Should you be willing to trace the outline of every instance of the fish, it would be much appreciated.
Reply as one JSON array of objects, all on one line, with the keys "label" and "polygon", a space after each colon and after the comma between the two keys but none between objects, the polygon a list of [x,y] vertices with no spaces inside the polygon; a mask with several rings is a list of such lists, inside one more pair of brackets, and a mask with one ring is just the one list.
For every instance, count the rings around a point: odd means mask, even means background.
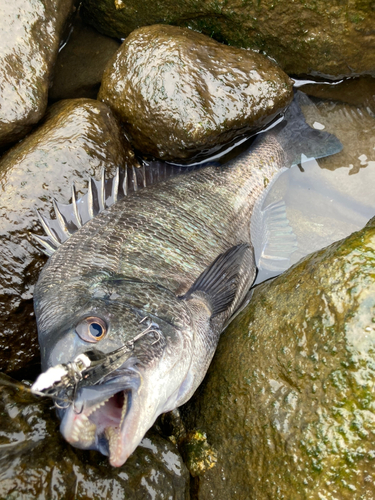
[{"label": "fish", "polygon": [[[55,203],[56,219],[50,220],[41,216],[41,222],[47,234],[36,238],[50,257],[41,272],[34,291],[34,303],[43,372],[33,386],[35,393],[52,396],[61,422],[60,430],[66,441],[77,448],[97,450],[109,457],[110,464],[116,468],[123,465],[160,414],[173,410],[189,400],[205,376],[223,330],[246,301],[257,272],[257,259],[254,241],[268,236],[268,248],[276,243],[262,227],[271,219],[271,226],[283,219],[281,206],[276,204],[272,214],[261,213],[261,202],[271,185],[280,173],[301,161],[301,152],[309,157],[318,158],[339,152],[343,146],[336,137],[324,131],[312,129],[306,123],[295,97],[282,121],[270,130],[257,136],[250,149],[223,165],[209,165],[127,193],[128,180],[118,174],[111,180],[91,181],[87,195],[78,201],[73,190],[72,203],[64,208]],[[296,241],[281,231],[279,239],[282,254],[272,261],[284,260]],[[260,247],[267,248],[267,241]]]}]

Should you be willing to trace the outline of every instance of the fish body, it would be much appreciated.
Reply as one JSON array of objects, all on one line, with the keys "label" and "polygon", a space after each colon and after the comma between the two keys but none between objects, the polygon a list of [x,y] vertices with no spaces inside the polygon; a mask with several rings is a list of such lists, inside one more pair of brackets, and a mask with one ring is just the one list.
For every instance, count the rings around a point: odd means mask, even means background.
[{"label": "fish body", "polygon": [[[258,137],[250,150],[223,166],[209,166],[135,192],[102,211],[72,234],[53,254],[42,271],[35,289],[34,298],[43,370],[68,363],[85,354],[98,366],[86,375],[80,373],[68,408],[59,407],[62,433],[67,441],[79,448],[96,449],[109,456],[111,465],[122,466],[159,415],[181,405],[189,399],[203,379],[215,351],[221,332],[243,301],[255,279],[256,269],[250,224],[254,209],[272,180],[284,169],[298,162],[303,141],[305,155],[313,143],[315,158],[340,150],[340,143],[332,135],[302,126],[300,110],[295,103],[289,112],[289,120]],[[119,353],[116,364],[112,353]],[[297,139],[296,148],[289,144]]]}]

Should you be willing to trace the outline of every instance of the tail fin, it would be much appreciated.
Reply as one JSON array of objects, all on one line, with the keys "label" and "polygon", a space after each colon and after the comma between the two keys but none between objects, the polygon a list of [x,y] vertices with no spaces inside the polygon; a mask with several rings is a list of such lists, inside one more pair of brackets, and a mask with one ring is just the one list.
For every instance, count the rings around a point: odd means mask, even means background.
[{"label": "tail fin", "polygon": [[[342,150],[342,144],[334,135],[324,131],[311,128],[306,122],[300,106],[303,105],[315,106],[309,98],[301,92],[297,91],[291,104],[286,112],[284,121],[279,125],[274,128],[274,133],[278,141],[287,155],[291,166],[301,163],[301,153],[307,157],[316,159],[332,155]],[[316,121],[319,122],[320,113],[316,107]]]}]

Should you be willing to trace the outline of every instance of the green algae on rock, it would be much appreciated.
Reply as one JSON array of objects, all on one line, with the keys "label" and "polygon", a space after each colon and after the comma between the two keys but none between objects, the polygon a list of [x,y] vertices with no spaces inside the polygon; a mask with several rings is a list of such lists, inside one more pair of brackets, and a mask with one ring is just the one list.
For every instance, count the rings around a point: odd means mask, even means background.
[{"label": "green algae on rock", "polygon": [[25,136],[42,117],[46,110],[51,73],[58,51],[61,36],[68,16],[73,8],[73,0],[15,0],[11,2],[2,2],[0,9],[0,32],[1,36],[0,63],[0,146],[4,146]]},{"label": "green algae on rock", "polygon": [[310,499],[371,500],[375,494],[375,436],[375,218],[365,228],[349,237],[307,257],[282,275],[257,287],[249,305],[224,333],[207,376],[197,393],[183,409],[183,416],[187,429],[199,429],[207,434],[208,443],[217,451],[217,464],[199,479],[199,500],[233,498],[237,500],[258,499]]},{"label": "green algae on rock", "polygon": [[237,136],[262,127],[283,111],[292,98],[292,81],[273,62],[257,53],[224,45],[191,30],[170,26],[156,25],[135,30],[126,40],[106,68],[98,98],[109,105],[122,119],[135,147],[143,152],[165,160],[186,159],[198,154],[202,149],[209,150],[222,145]]},{"label": "green algae on rock", "polygon": [[40,357],[32,301],[33,287],[39,273],[46,260],[28,239],[28,232],[42,233],[35,212],[36,208],[49,218],[52,214],[51,196],[66,204],[71,197],[71,186],[74,182],[78,192],[85,193],[89,175],[99,178],[102,168],[106,168],[109,175],[113,175],[118,166],[136,164],[132,150],[123,136],[121,128],[110,110],[105,104],[89,99],[64,100],[52,106],[48,111],[43,122],[34,132],[4,155],[0,161],[1,206],[0,211],[0,245],[2,260],[0,271],[0,369],[8,372],[20,369]]},{"label": "green algae on rock", "polygon": [[275,59],[288,74],[318,74],[332,77],[351,76],[358,74],[375,74],[375,38],[374,34],[375,10],[373,0],[350,1],[346,0],[305,0],[301,1],[279,0],[246,1],[228,0],[224,1],[210,0],[182,0],[178,2],[171,0],[151,1],[125,0],[83,0],[83,17],[100,31],[110,36],[125,37],[138,27],[160,23],[191,27],[216,39],[234,46],[256,49]]},{"label": "green algae on rock", "polygon": [[75,449],[65,442],[59,432],[59,423],[49,401],[41,401],[24,391],[1,385],[13,382],[7,377],[0,375],[0,424],[1,428],[0,445],[0,497],[10,500],[32,500],[72,498],[76,500],[122,500],[127,497],[136,500],[166,500],[172,498],[176,500],[189,500],[189,474],[174,446],[154,431],[149,432],[125,465],[120,468],[114,468],[109,465],[107,460],[96,452],[90,453]]}]

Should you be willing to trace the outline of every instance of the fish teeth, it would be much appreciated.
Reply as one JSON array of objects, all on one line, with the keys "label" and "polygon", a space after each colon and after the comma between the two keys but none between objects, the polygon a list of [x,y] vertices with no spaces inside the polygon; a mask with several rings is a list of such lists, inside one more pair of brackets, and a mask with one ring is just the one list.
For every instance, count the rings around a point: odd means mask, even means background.
[{"label": "fish teeth", "polygon": [[96,405],[92,407],[87,411],[86,410],[85,416],[87,417],[91,415],[94,412],[101,407],[105,405],[105,403],[111,398],[108,398],[104,400]]},{"label": "fish teeth", "polygon": [[107,427],[105,430],[105,436],[108,440],[110,456],[114,455],[117,449],[117,445],[120,434],[119,428],[117,427]]},{"label": "fish teeth", "polygon": [[72,443],[80,443],[81,446],[86,447],[90,446],[94,442],[96,433],[96,425],[89,420],[85,415],[81,414],[79,418],[75,420],[68,440]]},{"label": "fish teeth", "polygon": [[121,429],[121,427],[126,415],[128,404],[128,397],[127,393],[124,392],[124,401],[122,409],[120,423],[119,425]]}]

